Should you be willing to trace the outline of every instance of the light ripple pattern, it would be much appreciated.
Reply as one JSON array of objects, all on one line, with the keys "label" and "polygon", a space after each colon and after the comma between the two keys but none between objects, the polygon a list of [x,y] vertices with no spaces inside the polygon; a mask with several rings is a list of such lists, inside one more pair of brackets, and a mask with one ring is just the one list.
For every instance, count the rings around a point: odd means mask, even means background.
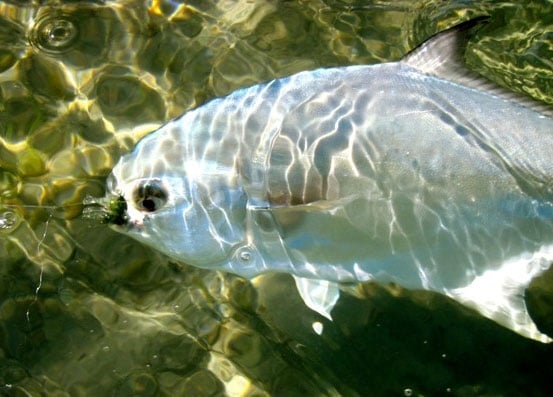
[{"label": "light ripple pattern", "polygon": [[123,157],[114,169],[109,184],[109,195],[123,197],[129,204],[125,224],[116,228],[176,259],[203,268],[228,271],[249,278],[268,272],[286,272],[298,277],[336,282],[378,281],[398,283],[404,287],[439,291],[463,302],[472,302],[483,314],[528,337],[545,341],[549,338],[539,332],[528,315],[521,293],[532,277],[513,286],[509,275],[494,278],[511,284],[501,285],[493,307],[463,294],[474,283],[479,284],[490,271],[502,274],[512,268],[511,258],[527,258],[525,275],[536,276],[548,267],[547,257],[529,255],[553,243],[551,195],[553,131],[553,119],[493,95],[424,74],[403,61],[369,66],[355,66],[308,71],[240,90],[184,114],[143,139],[133,152]]}]

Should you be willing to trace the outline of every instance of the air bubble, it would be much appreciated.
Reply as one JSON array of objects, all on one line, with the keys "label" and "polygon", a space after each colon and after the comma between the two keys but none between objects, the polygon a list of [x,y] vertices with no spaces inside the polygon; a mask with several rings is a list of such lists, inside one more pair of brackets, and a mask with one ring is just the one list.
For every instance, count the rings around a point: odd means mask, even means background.
[{"label": "air bubble", "polygon": [[0,232],[9,233],[15,229],[16,229],[19,224],[20,220],[20,216],[16,212],[8,210],[3,210],[5,211],[0,210]]},{"label": "air bubble", "polygon": [[34,27],[31,36],[32,43],[41,50],[53,54],[66,52],[72,48],[78,37],[78,30],[76,24],[67,16],[59,16],[51,16],[38,21]]}]

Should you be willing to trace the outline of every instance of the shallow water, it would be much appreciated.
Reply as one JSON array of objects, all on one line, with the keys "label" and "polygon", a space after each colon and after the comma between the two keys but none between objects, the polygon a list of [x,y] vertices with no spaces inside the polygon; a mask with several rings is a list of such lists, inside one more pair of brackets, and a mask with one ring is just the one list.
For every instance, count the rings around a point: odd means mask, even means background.
[{"label": "shallow water", "polygon": [[[552,2],[450,1],[201,1],[183,3],[166,1],[60,2],[0,1],[0,395],[112,396],[295,396],[343,395],[348,396],[543,396],[551,390],[552,347],[527,340],[439,295],[370,284],[359,286],[353,295],[344,294],[333,312],[334,322],[330,323],[303,306],[289,275],[268,275],[251,282],[232,275],[205,271],[175,263],[94,221],[81,219],[82,202],[86,195],[103,196],[105,177],[117,161],[141,137],[165,121],[213,97],[261,81],[316,67],[383,62],[397,59],[436,32],[475,16],[490,15],[490,22],[477,33],[466,52],[469,66],[511,89],[553,104]],[[552,336],[552,270],[534,284],[527,298],[538,325]],[[312,328],[314,323],[324,323],[324,333],[319,337]]]}]

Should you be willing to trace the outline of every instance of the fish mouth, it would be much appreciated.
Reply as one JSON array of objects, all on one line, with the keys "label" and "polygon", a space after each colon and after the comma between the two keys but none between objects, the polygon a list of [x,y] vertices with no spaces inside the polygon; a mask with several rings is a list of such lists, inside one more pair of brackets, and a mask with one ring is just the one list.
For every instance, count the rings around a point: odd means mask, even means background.
[{"label": "fish mouth", "polygon": [[83,205],[84,205],[83,214],[83,218],[99,221],[104,224],[120,226],[127,225],[129,222],[129,217],[127,211],[127,203],[124,197],[120,194],[118,195],[109,195],[103,198],[96,198],[88,195],[84,200]]}]

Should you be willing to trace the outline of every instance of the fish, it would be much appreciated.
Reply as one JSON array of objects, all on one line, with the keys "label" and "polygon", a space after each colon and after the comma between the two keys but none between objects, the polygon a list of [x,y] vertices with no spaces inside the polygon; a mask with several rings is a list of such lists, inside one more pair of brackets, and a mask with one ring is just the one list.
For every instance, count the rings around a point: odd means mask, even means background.
[{"label": "fish", "polygon": [[553,119],[547,108],[494,85],[465,67],[462,60],[467,41],[483,21],[469,21],[435,35],[399,61],[370,65],[355,65],[306,71],[234,91],[223,98],[215,98],[173,120],[141,139],[131,152],[122,156],[106,180],[107,219],[114,229],[188,265],[235,274],[250,279],[271,271],[292,274],[305,305],[330,320],[343,285],[366,282],[394,283],[406,288],[428,290],[444,294],[519,334],[544,343],[552,339],[539,330],[528,313],[523,294],[532,279],[548,269],[553,258]]}]

